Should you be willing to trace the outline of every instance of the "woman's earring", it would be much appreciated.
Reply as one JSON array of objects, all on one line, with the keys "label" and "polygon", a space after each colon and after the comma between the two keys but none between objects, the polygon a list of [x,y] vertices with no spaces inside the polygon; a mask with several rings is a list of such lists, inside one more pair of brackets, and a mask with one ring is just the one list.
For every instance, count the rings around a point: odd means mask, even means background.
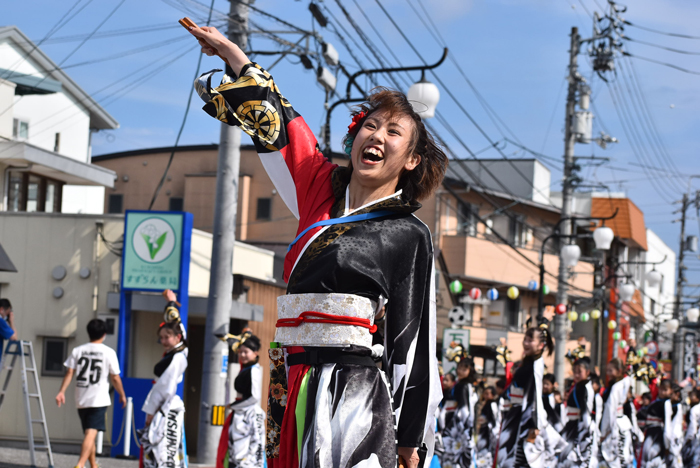
[{"label": "woman's earring", "polygon": [[351,156],[352,147],[354,142],[354,136],[351,136],[347,138],[346,137],[344,149],[345,153],[349,156]]}]

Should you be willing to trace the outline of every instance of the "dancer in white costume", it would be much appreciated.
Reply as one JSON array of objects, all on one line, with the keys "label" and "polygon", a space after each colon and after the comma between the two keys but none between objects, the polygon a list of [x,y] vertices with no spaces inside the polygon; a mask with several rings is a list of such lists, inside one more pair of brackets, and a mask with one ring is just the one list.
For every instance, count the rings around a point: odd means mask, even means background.
[{"label": "dancer in white costume", "polygon": [[634,459],[632,445],[631,423],[624,413],[624,406],[631,380],[628,376],[623,376],[623,365],[620,359],[614,358],[606,367],[608,382],[602,398],[604,402],[600,428],[601,444],[599,454],[600,467],[617,468],[626,468],[632,466]]},{"label": "dancer in white costume", "polygon": [[260,405],[262,394],[262,369],[258,362],[260,347],[260,340],[249,331],[245,331],[239,336],[228,335],[232,351],[238,355],[238,360],[241,367],[239,373],[235,379],[234,386],[237,393],[236,401],[229,406],[232,411],[226,420],[222,429],[217,458],[217,468],[263,468],[265,459],[265,414]]},{"label": "dancer in white costume", "polygon": [[686,418],[687,427],[685,435],[684,445],[682,451],[683,463],[685,468],[694,468],[700,466],[700,392],[697,388],[690,391],[690,409]]},{"label": "dancer in white costume", "polygon": [[165,310],[165,321],[160,326],[158,332],[159,341],[164,349],[164,356],[154,367],[155,382],[144,403],[142,409],[146,414],[146,427],[139,431],[143,457],[143,468],[179,468],[184,465],[183,427],[185,407],[182,400],[176,392],[178,384],[183,381],[184,373],[188,364],[187,358],[188,354],[184,328],[180,320],[176,304],[176,296],[172,291],[167,290],[163,293],[169,301]]}]

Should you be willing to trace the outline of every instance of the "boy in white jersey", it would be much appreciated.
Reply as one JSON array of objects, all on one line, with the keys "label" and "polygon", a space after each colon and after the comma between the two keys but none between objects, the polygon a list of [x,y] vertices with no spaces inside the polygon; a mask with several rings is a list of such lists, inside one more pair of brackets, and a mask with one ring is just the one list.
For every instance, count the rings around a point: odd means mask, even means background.
[{"label": "boy in white jersey", "polygon": [[80,457],[76,468],[82,468],[89,459],[92,468],[97,468],[95,440],[98,431],[105,431],[105,420],[106,410],[111,404],[109,380],[118,393],[123,408],[127,402],[120,377],[120,370],[118,360],[114,350],[103,344],[107,329],[104,320],[94,319],[88,323],[87,328],[90,342],[75,348],[64,364],[67,369],[59,392],[56,397],[56,403],[60,406],[65,403],[65,392],[72,379],[73,374],[77,372],[75,399],[84,434]]}]

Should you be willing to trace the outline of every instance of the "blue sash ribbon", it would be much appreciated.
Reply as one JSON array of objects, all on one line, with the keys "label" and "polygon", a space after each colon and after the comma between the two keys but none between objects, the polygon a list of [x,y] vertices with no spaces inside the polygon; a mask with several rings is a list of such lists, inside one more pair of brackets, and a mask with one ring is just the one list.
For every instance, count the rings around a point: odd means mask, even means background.
[{"label": "blue sash ribbon", "polygon": [[305,229],[289,244],[287,251],[291,250],[292,246],[296,244],[307,232],[315,228],[325,226],[355,222],[384,217],[385,217],[396,213],[390,210],[381,210],[373,212],[337,218],[333,218],[316,222]]}]

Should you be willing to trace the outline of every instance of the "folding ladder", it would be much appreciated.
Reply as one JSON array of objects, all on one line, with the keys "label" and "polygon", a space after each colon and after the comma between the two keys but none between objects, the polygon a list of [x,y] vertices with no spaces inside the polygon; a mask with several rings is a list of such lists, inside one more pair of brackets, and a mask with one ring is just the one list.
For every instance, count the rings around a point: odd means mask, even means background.
[{"label": "folding ladder", "polygon": [[[5,377],[0,392],[0,411],[2,407],[13,371],[19,360],[22,377],[22,388],[24,400],[28,435],[28,442],[30,453],[31,468],[36,468],[36,450],[45,450],[48,456],[49,468],[54,468],[54,462],[50,444],[46,418],[42,399],[36,362],[31,341],[10,341],[3,356],[3,364],[0,374],[5,373]],[[40,425],[43,438],[43,444],[35,444],[33,424]],[[39,418],[35,419],[32,415],[32,400],[37,403],[39,411]],[[29,388],[33,382],[33,388]]]}]

